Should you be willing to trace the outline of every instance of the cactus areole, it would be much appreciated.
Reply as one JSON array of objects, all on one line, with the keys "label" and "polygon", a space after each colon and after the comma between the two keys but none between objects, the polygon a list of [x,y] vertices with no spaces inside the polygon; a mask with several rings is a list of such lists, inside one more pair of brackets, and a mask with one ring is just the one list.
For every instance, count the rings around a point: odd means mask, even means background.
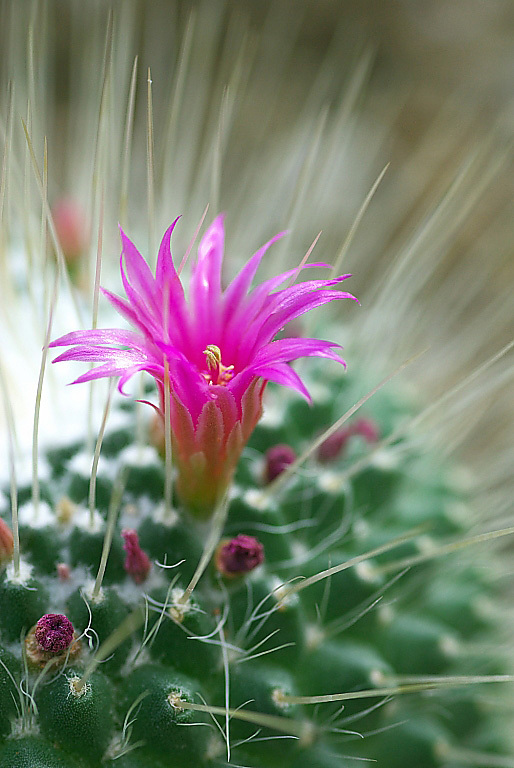
[{"label": "cactus areole", "polygon": [[[119,313],[133,326],[134,330],[110,329],[75,331],[52,342],[50,346],[70,346],[53,361],[73,360],[101,364],[78,377],[74,383],[105,377],[120,377],[118,387],[121,393],[127,381],[138,371],[147,371],[156,381],[159,393],[159,411],[163,419],[170,418],[174,461],[178,470],[177,488],[183,503],[197,516],[208,517],[226,491],[241,453],[261,415],[263,391],[267,382],[272,381],[295,390],[309,401],[310,396],[302,380],[289,364],[300,357],[324,357],[345,365],[336,350],[338,344],[311,338],[275,338],[286,324],[312,309],[334,300],[356,297],[335,288],[350,275],[293,284],[301,269],[290,270],[250,288],[261,261],[270,246],[285,233],[279,233],[258,250],[223,291],[221,284],[221,272],[224,253],[224,217],[220,214],[211,225],[200,242],[197,258],[192,268],[188,299],[172,260],[170,238],[178,219],[167,230],[161,242],[154,276],[145,260],[122,230],[121,276],[127,300],[104,290],[104,294]],[[300,268],[327,268],[325,263],[309,263]],[[166,387],[169,391],[169,416],[166,412]]]}]

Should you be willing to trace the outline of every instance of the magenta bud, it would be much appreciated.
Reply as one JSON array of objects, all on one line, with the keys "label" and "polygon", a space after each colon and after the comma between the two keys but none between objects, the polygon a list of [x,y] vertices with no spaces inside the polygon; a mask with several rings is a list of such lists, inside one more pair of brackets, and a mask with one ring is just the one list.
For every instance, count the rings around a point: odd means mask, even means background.
[{"label": "magenta bud", "polygon": [[74,629],[72,624],[66,616],[61,614],[46,614],[38,620],[34,632],[36,640],[40,648],[44,651],[54,653],[59,653],[67,649],[70,645],[74,637]]},{"label": "magenta bud", "polygon": [[265,482],[270,483],[279,475],[291,464],[296,460],[296,453],[288,444],[279,444],[267,450],[265,457]]},{"label": "magenta bud", "polygon": [[139,584],[145,581],[151,568],[151,563],[147,554],[142,550],[140,546],[137,532],[132,529],[126,529],[121,532],[124,540],[124,549],[127,554],[124,565],[126,572],[131,576],[135,583]]},{"label": "magenta bud", "polygon": [[231,577],[238,576],[253,570],[263,562],[264,558],[264,550],[262,544],[254,537],[244,534],[240,534],[234,538],[220,543],[215,558],[216,566],[219,572],[226,576]]},{"label": "magenta bud", "polygon": [[352,427],[352,434],[359,435],[364,438],[367,442],[372,443],[377,442],[380,436],[378,425],[372,419],[366,418],[358,419]]},{"label": "magenta bud", "polygon": [[57,563],[57,573],[58,577],[61,582],[66,582],[70,580],[71,572],[70,566],[65,563]]},{"label": "magenta bud", "polygon": [[323,463],[327,463],[336,459],[344,452],[348,441],[354,432],[351,428],[340,428],[331,435],[322,443],[318,449],[317,456],[318,460]]},{"label": "magenta bud", "polygon": [[14,547],[13,535],[11,530],[7,524],[0,517],[0,568],[12,559]]}]

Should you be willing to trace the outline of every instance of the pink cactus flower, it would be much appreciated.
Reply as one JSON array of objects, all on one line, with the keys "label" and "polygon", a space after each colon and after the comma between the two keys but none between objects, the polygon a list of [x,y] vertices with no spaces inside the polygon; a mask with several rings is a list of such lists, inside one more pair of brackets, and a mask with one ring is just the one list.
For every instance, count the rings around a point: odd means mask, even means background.
[{"label": "pink cactus flower", "polygon": [[[302,381],[289,363],[298,358],[311,356],[327,358],[345,364],[335,349],[340,345],[311,338],[287,338],[275,340],[276,335],[291,321],[312,309],[334,300],[354,297],[346,292],[331,289],[350,276],[292,284],[300,270],[294,268],[249,289],[264,254],[284,233],[277,235],[257,251],[223,291],[221,284],[221,271],[224,252],[224,218],[221,214],[212,223],[199,244],[198,255],[192,269],[188,300],[172,260],[170,241],[177,219],[165,233],[159,250],[155,276],[134,245],[122,230],[121,276],[127,300],[104,290],[104,294],[120,314],[131,323],[135,330],[104,329],[72,332],[54,341],[50,346],[71,346],[53,361],[74,360],[103,364],[79,376],[74,384],[102,377],[120,377],[119,391],[137,371],[147,371],[155,378],[160,396],[159,412],[164,419],[165,387],[169,386],[173,455],[178,471],[177,486],[180,497],[189,510],[200,516],[208,516],[223,496],[231,480],[237,461],[261,414],[263,391],[268,380],[293,389],[310,401],[310,396]],[[325,264],[306,264],[304,268],[329,266]]]}]

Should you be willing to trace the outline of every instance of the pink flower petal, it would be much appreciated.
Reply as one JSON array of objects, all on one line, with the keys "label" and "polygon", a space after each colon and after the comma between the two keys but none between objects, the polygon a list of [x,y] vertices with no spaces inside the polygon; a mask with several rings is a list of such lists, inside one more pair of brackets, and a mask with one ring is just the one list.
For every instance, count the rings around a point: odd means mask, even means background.
[{"label": "pink flower petal", "polygon": [[151,338],[152,334],[151,330],[138,314],[137,309],[134,307],[127,301],[117,296],[106,289],[101,288],[102,292],[120,315],[137,328],[147,337]]},{"label": "pink flower petal", "polygon": [[51,348],[59,346],[65,346],[79,344],[86,342],[90,345],[104,345],[115,344],[142,349],[141,336],[134,331],[118,329],[96,329],[94,330],[75,331],[67,334],[55,340],[48,345]]},{"label": "pink flower petal", "polygon": [[224,301],[223,318],[225,323],[229,322],[230,317],[234,314],[235,310],[242,302],[245,299],[252,282],[259,267],[263,257],[272,244],[276,242],[284,236],[287,232],[281,232],[272,238],[256,252],[225,290],[224,295]]},{"label": "pink flower petal", "polygon": [[166,280],[172,282],[177,278],[183,295],[183,289],[175,269],[171,253],[171,236],[180,217],[179,215],[166,231],[161,242],[158,255],[156,269],[156,283],[162,286]]},{"label": "pink flower petal", "polygon": [[251,335],[248,340],[248,344],[252,351],[271,341],[278,332],[284,328],[287,323],[313,309],[335,300],[341,300],[347,298],[355,299],[352,295],[345,292],[324,290],[312,292],[301,297],[293,304],[285,309],[273,314],[266,320],[262,324],[253,338]]},{"label": "pink flower petal", "polygon": [[101,378],[117,377],[118,376],[122,377],[118,384],[118,388],[121,393],[125,394],[122,388],[125,383],[134,375],[138,372],[144,370],[156,378],[160,372],[161,377],[165,371],[159,372],[158,366],[154,366],[148,363],[144,363],[133,365],[129,367],[125,366],[118,366],[113,363],[109,363],[91,370],[83,374],[73,381],[71,384],[77,384]]},{"label": "pink flower petal", "polygon": [[76,346],[60,354],[53,362],[71,361],[69,360],[84,362],[103,362],[114,361],[120,366],[127,365],[131,365],[135,362],[148,362],[148,356],[138,350],[121,350],[116,348],[85,346]]},{"label": "pink flower petal", "polygon": [[180,217],[178,217],[168,229],[163,237],[159,251],[156,269],[156,282],[158,286],[160,301],[160,315],[162,322],[164,337],[169,338],[173,343],[188,346],[192,344],[189,316],[183,286],[173,264],[170,243],[171,235]]},{"label": "pink flower petal", "polygon": [[135,246],[120,227],[120,233],[122,241],[122,249],[121,262],[125,261],[127,278],[136,292],[146,303],[151,304],[155,303],[157,293],[156,288],[155,281],[150,268]]},{"label": "pink flower petal", "polygon": [[198,345],[204,347],[210,342],[205,337],[206,332],[211,334],[213,338],[218,338],[222,307],[221,296],[221,268],[224,252],[224,214],[217,217],[207,230],[200,243],[198,250],[198,256],[192,271],[190,286],[190,296],[192,315],[195,325],[195,332],[194,337]]},{"label": "pink flower petal", "polygon": [[340,348],[340,345],[315,339],[305,338],[288,338],[272,342],[259,350],[255,357],[252,366],[273,363],[289,362],[298,358],[314,356],[327,358],[343,364],[345,363],[340,356],[334,351],[334,348]]},{"label": "pink flower petal", "polygon": [[276,365],[266,364],[252,368],[254,375],[260,376],[268,381],[273,381],[281,385],[292,389],[298,392],[309,402],[311,402],[311,397],[300,377],[289,365],[277,363]]}]

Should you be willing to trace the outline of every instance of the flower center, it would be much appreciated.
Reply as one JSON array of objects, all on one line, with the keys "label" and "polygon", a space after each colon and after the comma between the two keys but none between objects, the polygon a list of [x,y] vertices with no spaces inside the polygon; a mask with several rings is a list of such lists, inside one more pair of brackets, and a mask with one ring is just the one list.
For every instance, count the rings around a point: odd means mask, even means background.
[{"label": "flower center", "polygon": [[202,374],[209,383],[224,386],[230,381],[234,374],[234,365],[226,366],[222,363],[221,356],[221,350],[217,345],[209,344],[203,352],[206,357],[206,363],[208,372]]}]

